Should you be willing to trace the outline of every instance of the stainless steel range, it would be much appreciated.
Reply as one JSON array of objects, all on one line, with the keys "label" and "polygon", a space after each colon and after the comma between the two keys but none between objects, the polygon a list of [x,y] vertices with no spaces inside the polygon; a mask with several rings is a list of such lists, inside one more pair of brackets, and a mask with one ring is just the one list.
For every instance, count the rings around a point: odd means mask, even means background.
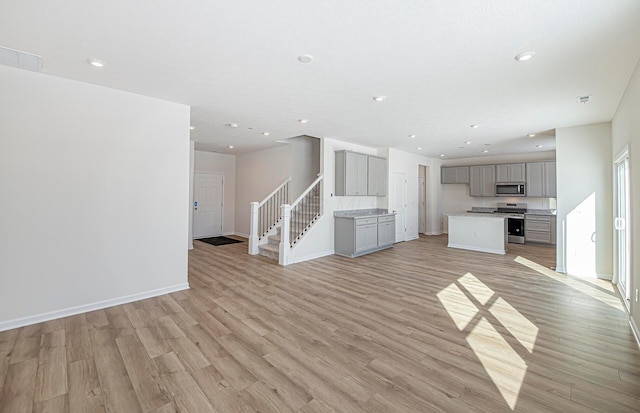
[{"label": "stainless steel range", "polygon": [[493,214],[507,217],[508,235],[508,243],[514,243],[523,244],[525,243],[524,222],[524,216],[527,210],[527,203],[498,203],[496,212]]}]

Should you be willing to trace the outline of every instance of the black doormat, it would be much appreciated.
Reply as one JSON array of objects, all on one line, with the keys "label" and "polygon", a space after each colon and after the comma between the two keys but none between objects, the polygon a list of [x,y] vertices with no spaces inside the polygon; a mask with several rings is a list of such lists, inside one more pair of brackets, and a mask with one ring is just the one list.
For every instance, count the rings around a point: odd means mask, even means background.
[{"label": "black doormat", "polygon": [[237,243],[243,242],[243,241],[221,236],[218,237],[214,237],[198,239],[196,240],[201,241],[207,243],[211,245],[218,246]]}]

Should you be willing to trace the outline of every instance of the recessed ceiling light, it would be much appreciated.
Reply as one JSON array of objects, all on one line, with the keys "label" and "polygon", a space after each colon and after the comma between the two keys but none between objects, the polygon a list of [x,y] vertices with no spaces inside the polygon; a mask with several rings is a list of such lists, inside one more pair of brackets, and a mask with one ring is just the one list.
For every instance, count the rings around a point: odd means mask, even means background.
[{"label": "recessed ceiling light", "polygon": [[375,101],[380,102],[385,100],[386,98],[386,96],[374,96],[373,99]]},{"label": "recessed ceiling light", "polygon": [[445,155],[444,154],[440,154],[440,157],[444,157]]},{"label": "recessed ceiling light", "polygon": [[264,131],[266,132],[262,132],[262,135],[267,136],[271,135],[269,134],[271,133]]},{"label": "recessed ceiling light", "polygon": [[194,130],[196,128],[194,126],[190,126],[189,128],[190,130]]},{"label": "recessed ceiling light", "polygon": [[480,125],[478,124],[473,124],[469,126],[474,129],[480,128],[479,127]]},{"label": "recessed ceiling light", "polygon": [[488,153],[489,151],[486,149],[481,152],[485,153]]},{"label": "recessed ceiling light", "polygon": [[414,139],[412,138],[416,138],[416,135],[415,134],[412,134],[408,135],[408,137]]},{"label": "recessed ceiling light", "polygon": [[544,146],[540,144],[535,146],[538,148],[542,148]]},{"label": "recessed ceiling light", "polygon": [[230,123],[228,126],[232,128],[238,128],[238,124],[236,123]]},{"label": "recessed ceiling light", "polygon": [[298,122],[302,124],[304,124],[308,123],[309,120],[307,119],[299,119]]},{"label": "recessed ceiling light", "polygon": [[102,68],[107,64],[103,61],[98,59],[88,59],[87,62],[91,65],[98,68]]},{"label": "recessed ceiling light", "polygon": [[471,144],[471,142],[469,141],[465,141],[466,146],[467,145]]},{"label": "recessed ceiling light", "polygon": [[298,56],[298,61],[302,63],[310,63],[314,59],[312,55],[308,54],[303,54]]},{"label": "recessed ceiling light", "polygon": [[514,57],[515,59],[516,60],[520,62],[527,61],[534,57],[536,54],[536,52],[534,51],[529,51],[518,54]]},{"label": "recessed ceiling light", "polygon": [[419,150],[422,150],[422,147],[418,147],[415,149]]},{"label": "recessed ceiling light", "polygon": [[229,149],[233,149],[235,147],[233,145],[229,145],[228,147]]},{"label": "recessed ceiling light", "polygon": [[537,135],[535,134],[529,134],[528,137],[531,138],[535,137]]}]

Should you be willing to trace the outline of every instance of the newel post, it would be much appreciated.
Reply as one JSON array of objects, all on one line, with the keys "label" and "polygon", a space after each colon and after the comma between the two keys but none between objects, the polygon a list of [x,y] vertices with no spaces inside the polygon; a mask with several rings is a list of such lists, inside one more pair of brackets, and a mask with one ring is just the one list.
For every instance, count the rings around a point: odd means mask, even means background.
[{"label": "newel post", "polygon": [[279,264],[283,266],[287,266],[289,262],[290,246],[290,229],[291,207],[288,203],[281,206],[281,216],[282,220],[281,227],[281,241],[279,247]]},{"label": "newel post", "polygon": [[258,229],[258,216],[259,202],[250,202],[250,232],[248,242],[248,255],[257,255],[259,252],[258,244],[259,246]]}]

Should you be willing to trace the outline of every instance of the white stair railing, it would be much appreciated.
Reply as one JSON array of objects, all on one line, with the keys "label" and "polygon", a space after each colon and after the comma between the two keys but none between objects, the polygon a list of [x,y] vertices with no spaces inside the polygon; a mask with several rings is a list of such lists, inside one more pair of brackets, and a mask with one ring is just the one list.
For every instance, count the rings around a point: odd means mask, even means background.
[{"label": "white stair railing", "polygon": [[323,176],[321,175],[290,205],[286,204],[281,207],[282,222],[281,227],[281,238],[279,248],[279,264],[285,266],[290,263],[290,256],[292,249],[300,240],[312,226],[322,214],[322,204],[321,199]]},{"label": "white stair railing", "polygon": [[251,210],[250,221],[250,229],[248,251],[249,255],[255,255],[259,253],[258,245],[260,240],[280,221],[281,215],[280,206],[289,202],[289,185],[292,178],[288,178],[274,190],[261,202],[252,202],[250,205]]},{"label": "white stair railing", "polygon": [[321,186],[324,177],[321,175],[291,204],[290,211],[291,222],[290,225],[290,235],[289,240],[291,248],[299,241],[321,215],[321,209],[322,203],[320,202]]}]

